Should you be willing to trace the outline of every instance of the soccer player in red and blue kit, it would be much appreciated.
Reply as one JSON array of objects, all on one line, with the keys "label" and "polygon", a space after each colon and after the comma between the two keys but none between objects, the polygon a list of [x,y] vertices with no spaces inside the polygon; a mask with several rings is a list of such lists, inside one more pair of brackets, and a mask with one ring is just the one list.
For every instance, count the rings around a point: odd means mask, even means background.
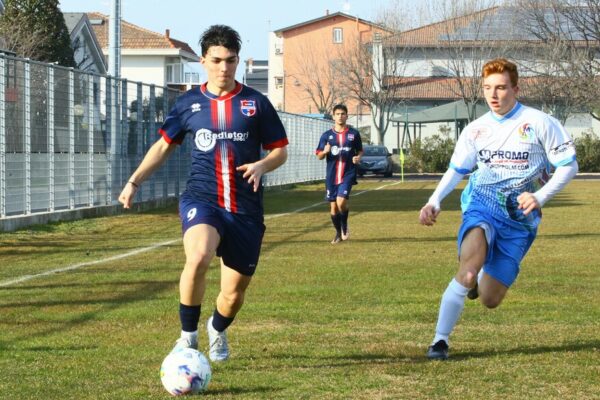
[{"label": "soccer player in red and blue kit", "polygon": [[336,231],[332,244],[338,243],[349,238],[348,218],[349,214],[349,198],[352,186],[356,183],[356,166],[360,161],[363,151],[361,136],[357,130],[347,125],[348,111],[346,106],[341,103],[333,107],[333,119],[335,124],[333,128],[323,133],[320,138],[316,153],[319,160],[327,159],[326,173],[326,200],[330,202],[330,209],[331,219]]},{"label": "soccer player in red and blue kit", "polygon": [[[159,132],[162,136],[149,150],[139,167],[131,176],[119,197],[125,208],[130,207],[138,187],[162,164],[188,134],[193,140],[191,169],[186,189],[180,196],[179,212],[182,223],[183,241],[186,260],[180,279],[180,304],[179,311],[182,329],[173,351],[183,348],[197,348],[199,318],[206,285],[206,274],[210,263],[215,255],[221,257],[221,282],[215,310],[207,322],[209,356],[212,361],[224,361],[230,356],[225,332],[242,306],[245,293],[257,266],[264,230],[261,178],[263,174],[279,167],[286,161],[288,140],[283,125],[268,99],[258,92],[237,82],[235,76],[242,41],[237,32],[228,26],[214,24],[204,32],[200,41],[202,52],[201,61],[209,77],[206,83],[181,95],[167,117]],[[261,147],[270,152],[261,160]]]}]

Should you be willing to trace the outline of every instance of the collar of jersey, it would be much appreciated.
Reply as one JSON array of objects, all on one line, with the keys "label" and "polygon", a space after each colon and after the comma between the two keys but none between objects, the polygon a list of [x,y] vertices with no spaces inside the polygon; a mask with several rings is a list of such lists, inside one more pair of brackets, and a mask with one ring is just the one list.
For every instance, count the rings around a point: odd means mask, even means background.
[{"label": "collar of jersey", "polygon": [[509,119],[518,112],[518,110],[523,106],[517,101],[515,105],[512,110],[508,113],[504,115],[500,116],[496,115],[493,111],[489,111],[493,119],[501,123]]},{"label": "collar of jersey", "polygon": [[344,134],[348,132],[349,130],[349,126],[346,126],[343,131],[339,132],[338,133],[335,129],[335,125],[332,129],[332,130],[334,133],[335,134]]},{"label": "collar of jersey", "polygon": [[203,95],[207,97],[212,100],[224,101],[229,99],[240,93],[243,87],[239,82],[235,81],[236,85],[234,89],[230,92],[222,96],[218,96],[208,91],[207,86],[207,82],[203,84],[202,84],[200,89]]}]

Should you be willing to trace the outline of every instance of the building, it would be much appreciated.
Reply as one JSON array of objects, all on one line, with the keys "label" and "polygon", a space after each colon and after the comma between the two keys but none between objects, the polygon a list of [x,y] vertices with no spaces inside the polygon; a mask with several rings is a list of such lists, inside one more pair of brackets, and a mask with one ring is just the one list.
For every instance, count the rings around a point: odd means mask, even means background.
[{"label": "building", "polygon": [[269,69],[267,60],[255,60],[251,58],[245,61],[245,70],[243,79],[243,83],[248,86],[251,87],[266,96],[268,96],[268,71]]},{"label": "building", "polygon": [[269,44],[269,63],[268,96],[276,109],[296,114],[328,114],[335,103],[344,103],[349,107],[350,123],[356,126],[367,125],[370,118],[368,106],[361,104],[346,90],[341,90],[339,83],[339,74],[336,74],[336,63],[343,63],[345,57],[357,52],[358,47],[370,42],[376,33],[389,34],[390,32],[379,25],[341,12],[331,13],[327,11],[324,16],[283,28],[270,33]]},{"label": "building", "polygon": [[76,68],[85,71],[105,75],[107,71],[106,61],[100,44],[97,39],[89,19],[85,13],[63,13],[66,25],[69,31],[71,40],[71,45],[73,49]]},{"label": "building", "polygon": [[[190,64],[198,62],[199,57],[187,43],[172,38],[168,29],[162,34],[154,32],[122,20],[121,31],[121,77],[132,81],[136,81],[185,90],[200,83],[200,74],[193,71]],[[104,55],[108,61],[109,23],[109,16],[96,12],[92,12],[87,15]]]},{"label": "building", "polygon": [[[551,77],[539,78],[540,53],[535,50],[542,44],[541,40],[524,27],[531,26],[532,20],[526,21],[527,16],[524,10],[510,7],[493,7],[402,32],[384,39],[382,46],[388,50],[384,54],[391,55],[384,64],[403,64],[402,75],[388,77],[387,89],[395,91],[397,105],[389,117],[393,120],[384,136],[384,144],[390,148],[396,149],[402,144],[404,121],[416,121],[415,117],[425,110],[459,101],[466,101],[473,105],[482,98],[480,72],[483,65],[487,60],[498,57],[506,57],[516,62],[519,67],[520,100],[524,103],[542,109],[562,120],[560,113],[566,100],[562,94],[552,92],[552,88],[561,78]],[[443,121],[432,118],[423,118],[422,122],[412,122],[411,131],[414,139],[442,132],[458,132],[467,121],[450,117]],[[565,126],[574,137],[591,129],[600,132],[600,123],[588,114],[574,112],[566,119]],[[539,86],[547,86],[548,92],[546,96],[539,96]],[[509,25],[520,29],[507,29]],[[572,40],[578,40],[575,33]]]}]

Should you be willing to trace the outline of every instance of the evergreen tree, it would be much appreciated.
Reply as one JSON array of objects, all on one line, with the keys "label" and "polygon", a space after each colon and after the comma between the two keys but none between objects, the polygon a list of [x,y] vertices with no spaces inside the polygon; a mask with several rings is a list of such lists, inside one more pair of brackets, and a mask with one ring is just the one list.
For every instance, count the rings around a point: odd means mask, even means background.
[{"label": "evergreen tree", "polygon": [[75,66],[69,33],[62,13],[59,8],[59,0],[5,0],[5,13],[0,18],[0,35],[4,39],[6,48],[20,56],[46,62],[57,63],[62,66],[71,67]]}]

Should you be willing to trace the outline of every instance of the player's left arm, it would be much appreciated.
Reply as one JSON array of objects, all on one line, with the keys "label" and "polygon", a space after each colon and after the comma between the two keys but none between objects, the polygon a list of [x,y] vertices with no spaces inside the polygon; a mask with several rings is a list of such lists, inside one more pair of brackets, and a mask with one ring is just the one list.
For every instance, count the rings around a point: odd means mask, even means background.
[{"label": "player's left arm", "polygon": [[285,163],[287,159],[287,146],[275,148],[268,153],[266,157],[256,162],[241,165],[236,168],[237,171],[243,171],[243,178],[248,180],[248,183],[253,185],[254,192],[258,191],[260,184],[261,177],[266,173],[276,169]]},{"label": "player's left arm", "polygon": [[356,142],[356,153],[352,158],[353,165],[354,164],[359,164],[363,154],[362,139],[359,133],[357,133]]},{"label": "player's left arm", "polygon": [[521,193],[518,197],[519,209],[523,209],[523,214],[526,215],[533,211],[534,209],[543,207],[546,202],[565,187],[578,172],[578,162],[575,160],[566,165],[557,167],[552,177],[544,186],[534,193],[526,192]]},{"label": "player's left arm", "polygon": [[574,143],[560,122],[552,117],[548,116],[543,122],[542,128],[538,130],[541,132],[540,141],[546,152],[549,161],[556,169],[551,179],[535,193],[525,192],[518,196],[519,209],[523,209],[523,214],[527,215],[535,209],[540,208],[557,193],[565,187],[578,171]]}]

